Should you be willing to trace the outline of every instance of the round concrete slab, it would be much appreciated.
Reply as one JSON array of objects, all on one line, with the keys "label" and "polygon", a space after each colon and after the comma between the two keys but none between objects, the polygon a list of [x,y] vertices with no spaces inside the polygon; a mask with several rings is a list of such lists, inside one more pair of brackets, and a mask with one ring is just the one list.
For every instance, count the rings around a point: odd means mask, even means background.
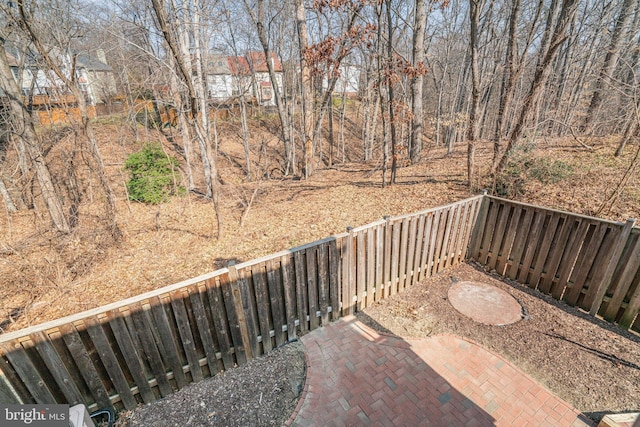
[{"label": "round concrete slab", "polygon": [[499,326],[514,323],[522,319],[522,308],[518,302],[507,292],[494,286],[478,282],[465,281],[456,283],[450,287],[448,294],[448,298],[450,302],[456,310],[478,322],[489,325],[495,325]]}]

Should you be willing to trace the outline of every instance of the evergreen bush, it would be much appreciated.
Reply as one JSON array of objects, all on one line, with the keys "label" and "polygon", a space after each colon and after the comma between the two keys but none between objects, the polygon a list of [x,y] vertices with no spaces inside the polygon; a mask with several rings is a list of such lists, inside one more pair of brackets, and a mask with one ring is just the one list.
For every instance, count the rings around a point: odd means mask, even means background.
[{"label": "evergreen bush", "polygon": [[127,183],[127,188],[130,200],[151,204],[158,204],[168,200],[171,195],[184,193],[184,189],[178,186],[174,182],[175,170],[179,166],[176,159],[167,155],[158,143],[148,143],[141,150],[130,155],[125,162],[125,169],[129,172],[130,178]]}]

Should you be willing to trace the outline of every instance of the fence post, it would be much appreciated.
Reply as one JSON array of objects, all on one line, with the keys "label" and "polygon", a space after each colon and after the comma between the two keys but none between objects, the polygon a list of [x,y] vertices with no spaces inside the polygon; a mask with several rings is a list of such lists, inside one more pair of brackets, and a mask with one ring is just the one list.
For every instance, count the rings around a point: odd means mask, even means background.
[{"label": "fence post", "polygon": [[483,190],[482,193],[483,197],[481,203],[475,222],[473,226],[472,233],[466,253],[466,258],[471,259],[477,257],[477,253],[479,249],[482,234],[487,218],[490,202],[488,195],[487,190]]},{"label": "fence post", "polygon": [[620,234],[614,247],[600,283],[597,284],[595,297],[589,312],[590,315],[595,316],[598,312],[614,274],[619,261],[636,221],[635,219],[628,219],[625,224]]},{"label": "fence post", "polygon": [[344,250],[343,255],[343,279],[342,284],[343,288],[342,292],[343,296],[343,311],[345,315],[352,315],[354,310],[354,295],[353,291],[355,279],[354,276],[354,267],[353,256],[354,252],[353,243],[354,235],[352,226],[348,226],[347,229],[348,234],[346,246],[342,246]]},{"label": "fence post", "polygon": [[390,215],[384,215],[383,218],[385,222],[384,240],[383,259],[383,298],[384,298],[390,295],[391,283],[391,251],[392,241]]},{"label": "fence post", "polygon": [[248,329],[245,315],[242,301],[242,297],[238,282],[238,274],[234,262],[230,262],[228,265],[228,275],[232,298],[239,329],[240,331],[243,348],[247,362],[253,358],[251,343],[250,344]]}]

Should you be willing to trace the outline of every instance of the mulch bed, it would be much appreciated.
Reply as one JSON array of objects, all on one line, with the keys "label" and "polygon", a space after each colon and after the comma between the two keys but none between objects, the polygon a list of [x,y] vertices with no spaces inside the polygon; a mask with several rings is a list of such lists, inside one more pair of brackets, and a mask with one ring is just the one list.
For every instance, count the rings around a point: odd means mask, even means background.
[{"label": "mulch bed", "polygon": [[237,368],[225,371],[213,377],[191,385],[163,399],[127,412],[121,413],[116,425],[122,427],[153,426],[157,427],[194,426],[279,426],[283,425],[295,408],[304,384],[305,372],[305,360],[302,343],[294,342],[276,349]]},{"label": "mulch bed", "polygon": [[[357,314],[358,319],[380,331],[406,337],[423,337],[435,334],[453,334],[471,339],[504,357],[559,396],[593,419],[598,421],[605,413],[640,411],[640,337],[601,320],[592,318],[581,311],[524,286],[487,273],[477,266],[464,264],[432,277],[399,294],[379,302]],[[478,323],[456,311],[447,300],[447,291],[452,284],[462,280],[488,283],[506,291],[516,298],[524,308],[524,320],[505,326],[492,326]]]},{"label": "mulch bed", "polygon": [[[559,396],[596,421],[607,413],[640,410],[640,337],[603,321],[589,317],[585,313],[531,289],[488,273],[477,266],[463,264],[430,278],[399,294],[381,301],[357,314],[357,318],[378,331],[405,337],[423,337],[435,334],[452,334],[468,338],[503,356]],[[302,344],[296,342],[281,347],[244,365],[188,387],[160,401],[121,414],[117,425],[122,427],[191,425],[196,426],[267,426],[282,425],[294,410],[304,382],[305,362]],[[511,294],[523,307],[524,320],[505,326],[494,326],[478,323],[455,310],[448,301],[447,293],[451,285],[460,281],[477,281],[495,286]]]}]

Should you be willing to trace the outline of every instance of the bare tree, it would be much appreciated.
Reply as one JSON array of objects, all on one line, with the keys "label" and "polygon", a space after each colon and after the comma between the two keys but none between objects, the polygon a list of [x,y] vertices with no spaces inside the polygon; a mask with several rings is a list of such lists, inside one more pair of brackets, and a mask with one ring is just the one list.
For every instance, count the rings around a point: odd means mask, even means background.
[{"label": "bare tree", "polygon": [[[523,133],[527,118],[535,108],[539,96],[548,78],[550,68],[558,50],[562,44],[566,39],[566,30],[572,20],[578,4],[578,0],[561,0],[561,8],[555,26],[552,19],[547,20],[547,27],[553,28],[548,45],[548,49],[544,52],[539,53],[542,59],[538,62],[531,86],[525,98],[516,122],[510,134],[507,146],[495,170],[495,175],[500,174],[505,168],[512,149]],[[555,10],[550,10],[549,15],[555,14]]]},{"label": "bare tree", "polygon": [[413,34],[412,59],[413,75],[411,79],[412,124],[409,146],[410,159],[415,163],[420,160],[420,156],[422,151],[424,128],[423,96],[424,78],[425,30],[427,19],[426,0],[415,0],[415,10]]},{"label": "bare tree", "polygon": [[73,95],[80,112],[83,133],[94,162],[94,171],[98,176],[100,183],[105,195],[106,214],[109,221],[109,227],[112,235],[117,241],[122,235],[117,223],[116,198],[105,172],[104,164],[90,118],[87,103],[77,80],[75,71],[77,55],[72,55],[69,74],[65,72],[58,58],[51,55],[51,49],[46,47],[43,41],[47,24],[37,17],[45,12],[39,9],[36,2],[27,3],[27,0],[17,0],[18,14],[12,16],[27,38],[32,44],[46,65]]},{"label": "bare tree", "polygon": [[615,24],[609,46],[593,92],[583,127],[584,133],[588,134],[592,133],[594,124],[594,118],[603,101],[603,91],[611,78],[620,55],[621,45],[630,22],[633,15],[634,6],[638,0],[624,0],[623,4]]},{"label": "bare tree", "polygon": [[[157,24],[170,51],[180,79],[187,89],[189,112],[187,118],[198,143],[206,186],[206,196],[211,199],[216,216],[218,239],[222,238],[222,221],[219,203],[218,181],[216,163],[211,151],[211,143],[208,128],[208,112],[206,106],[206,92],[202,77],[202,68],[196,65],[195,76],[192,67],[192,62],[188,46],[189,41],[201,37],[199,33],[200,28],[198,24],[200,12],[198,0],[191,4],[190,16],[172,0],[171,5],[167,5],[164,0],[152,0],[153,9]],[[181,20],[180,12],[184,13]]]},{"label": "bare tree", "polygon": [[289,117],[278,82],[275,71],[273,62],[271,61],[272,55],[272,50],[269,42],[268,31],[268,25],[266,19],[265,0],[257,0],[255,7],[246,0],[244,0],[245,7],[257,31],[258,38],[263,49],[266,63],[271,83],[281,128],[280,130],[288,163],[292,160],[292,153]]},{"label": "bare tree", "polygon": [[309,64],[308,57],[309,51],[308,32],[306,20],[306,13],[304,0],[295,0],[296,16],[296,23],[298,38],[302,100],[303,127],[304,143],[304,177],[307,178],[313,173],[313,164],[312,159],[313,153],[312,149],[313,139],[313,109],[311,69]]},{"label": "bare tree", "polygon": [[473,186],[475,162],[475,154],[477,134],[479,101],[480,97],[480,73],[478,61],[478,34],[479,18],[484,2],[483,0],[470,0],[469,6],[470,26],[470,41],[471,63],[472,83],[471,104],[467,128],[467,165],[468,183],[469,187]]},{"label": "bare tree", "polygon": [[[64,212],[62,203],[55,189],[51,175],[41,148],[41,141],[35,130],[32,118],[25,103],[20,89],[11,72],[3,40],[0,46],[0,87],[8,99],[8,106],[10,111],[8,119],[9,132],[28,155],[35,172],[47,210],[56,229],[63,233],[70,233],[70,224]],[[12,204],[3,182],[3,195],[9,209]]]}]

